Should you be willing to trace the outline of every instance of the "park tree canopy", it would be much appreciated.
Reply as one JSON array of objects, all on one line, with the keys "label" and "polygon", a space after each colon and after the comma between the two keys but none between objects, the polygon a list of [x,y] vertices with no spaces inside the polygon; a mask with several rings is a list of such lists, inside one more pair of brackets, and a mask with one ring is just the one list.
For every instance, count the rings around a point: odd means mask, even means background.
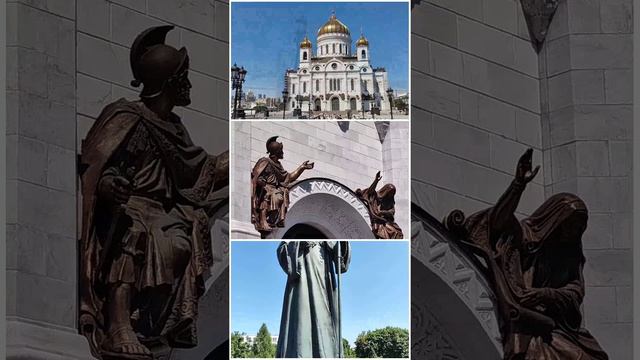
[{"label": "park tree canopy", "polygon": [[407,329],[392,327],[385,327],[385,328],[364,332],[359,335],[355,342],[355,353],[357,358],[409,358],[409,333]]}]

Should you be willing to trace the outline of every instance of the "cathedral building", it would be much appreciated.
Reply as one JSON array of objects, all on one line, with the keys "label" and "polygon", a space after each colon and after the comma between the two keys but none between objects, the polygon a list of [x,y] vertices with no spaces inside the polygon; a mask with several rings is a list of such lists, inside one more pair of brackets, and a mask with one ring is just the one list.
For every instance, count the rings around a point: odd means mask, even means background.
[{"label": "cathedral building", "polygon": [[389,110],[389,102],[386,92],[389,86],[386,68],[372,66],[369,42],[362,33],[353,46],[350,29],[332,14],[329,19],[317,32],[315,52],[311,41],[305,36],[299,46],[299,65],[297,69],[288,69],[285,74],[285,87],[290,95],[287,104],[287,111],[299,108],[303,111],[310,110],[337,113],[344,113],[348,111],[358,112],[363,110],[368,111],[375,108],[385,111]]}]

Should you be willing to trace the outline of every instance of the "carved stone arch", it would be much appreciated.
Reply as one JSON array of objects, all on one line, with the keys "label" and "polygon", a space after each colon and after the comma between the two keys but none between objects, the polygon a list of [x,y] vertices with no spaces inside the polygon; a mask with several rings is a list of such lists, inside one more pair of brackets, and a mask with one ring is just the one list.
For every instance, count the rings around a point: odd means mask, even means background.
[{"label": "carved stone arch", "polygon": [[303,224],[314,228],[320,232],[328,239],[370,239],[374,238],[370,225],[370,218],[367,208],[350,188],[334,180],[316,177],[302,180],[293,185],[290,191],[290,203],[285,222],[285,227],[277,229],[270,234],[268,238],[282,239],[294,226]]},{"label": "carved stone arch", "polygon": [[502,349],[497,319],[491,290],[472,260],[454,244],[452,236],[439,221],[417,205],[412,204],[412,261],[411,265],[412,339],[412,355],[417,358],[481,360],[492,360],[502,358]]}]

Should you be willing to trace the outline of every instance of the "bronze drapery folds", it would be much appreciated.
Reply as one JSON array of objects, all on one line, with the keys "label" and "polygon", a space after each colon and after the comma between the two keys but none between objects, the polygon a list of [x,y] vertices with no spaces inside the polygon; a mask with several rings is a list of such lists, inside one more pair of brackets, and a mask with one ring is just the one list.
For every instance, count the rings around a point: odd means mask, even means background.
[{"label": "bronze drapery folds", "polygon": [[377,239],[403,239],[403,233],[401,229],[394,219],[395,213],[395,197],[396,189],[393,184],[386,184],[376,191],[378,184],[382,177],[378,171],[373,182],[369,188],[356,190],[356,195],[367,207],[370,216],[372,232]]},{"label": "bronze drapery folds", "polygon": [[199,297],[204,293],[203,273],[212,265],[210,230],[210,216],[228,201],[228,151],[214,157],[193,144],[179,117],[171,111],[175,107],[190,104],[189,59],[185,47],[179,50],[164,44],[166,35],[174,27],[160,26],[148,29],[138,35],[131,48],[131,65],[134,76],[133,86],[144,85],[139,101],[119,100],[105,107],[83,142],[79,165],[82,197],[82,224],[79,285],[80,298],[79,331],[88,338],[93,355],[100,359],[151,359],[154,346],[192,347],[197,344],[196,323]]},{"label": "bronze drapery folds", "polygon": [[266,141],[266,149],[269,156],[260,158],[256,163],[251,173],[251,222],[264,239],[277,227],[284,227],[286,215],[289,204],[289,188],[305,170],[313,169],[314,162],[304,161],[297,169],[290,173],[285,170],[280,161],[284,155],[283,143],[277,141],[278,136],[273,136]]},{"label": "bronze drapery folds", "polygon": [[609,358],[593,336],[581,326],[582,316],[580,307],[584,296],[583,268],[585,261],[582,250],[582,235],[587,226],[588,214],[586,204],[576,195],[565,193],[556,194],[547,199],[531,216],[519,221],[514,214],[527,183],[531,181],[538,172],[539,166],[532,170],[532,150],[528,149],[519,161],[515,178],[507,190],[493,207],[474,214],[466,219],[461,211],[455,210],[443,222],[459,239],[460,247],[484,260],[476,262],[489,281],[495,294],[505,359],[511,360],[520,359],[562,360],[593,359],[601,360]]}]

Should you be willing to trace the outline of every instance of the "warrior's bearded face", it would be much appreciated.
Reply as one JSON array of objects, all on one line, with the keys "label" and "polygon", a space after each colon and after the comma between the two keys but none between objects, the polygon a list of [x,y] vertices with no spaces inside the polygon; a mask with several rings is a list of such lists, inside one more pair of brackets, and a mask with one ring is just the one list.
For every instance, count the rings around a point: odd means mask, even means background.
[{"label": "warrior's bearded face", "polygon": [[283,159],[284,155],[283,144],[280,142],[271,142],[268,149],[270,155],[275,157],[280,160],[281,159]]},{"label": "warrior's bearded face", "polygon": [[168,82],[169,90],[173,96],[176,106],[187,106],[191,103],[190,94],[190,90],[192,86],[190,81],[188,78],[188,69],[186,69],[181,72],[172,78]]}]

